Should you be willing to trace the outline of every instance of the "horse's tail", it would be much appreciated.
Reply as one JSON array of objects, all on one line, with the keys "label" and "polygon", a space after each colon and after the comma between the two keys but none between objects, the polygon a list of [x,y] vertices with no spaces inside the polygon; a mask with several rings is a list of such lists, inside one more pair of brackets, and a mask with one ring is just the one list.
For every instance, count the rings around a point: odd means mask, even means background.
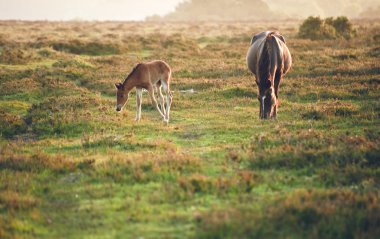
[{"label": "horse's tail", "polygon": [[[281,67],[282,63],[282,58],[278,55],[281,51],[281,47],[278,42],[277,38],[279,34],[278,32],[270,32],[266,37],[261,56],[260,63],[260,72],[261,70],[260,78],[264,80],[265,84],[273,84],[275,80],[278,67]],[[279,39],[280,42],[283,39]]]},{"label": "horse's tail", "polygon": [[264,45],[260,56],[259,65],[260,86],[266,88],[270,87],[271,82],[270,80],[271,76],[270,74],[271,66],[273,59],[272,60],[273,44],[274,36],[275,32],[270,32],[266,37]]}]

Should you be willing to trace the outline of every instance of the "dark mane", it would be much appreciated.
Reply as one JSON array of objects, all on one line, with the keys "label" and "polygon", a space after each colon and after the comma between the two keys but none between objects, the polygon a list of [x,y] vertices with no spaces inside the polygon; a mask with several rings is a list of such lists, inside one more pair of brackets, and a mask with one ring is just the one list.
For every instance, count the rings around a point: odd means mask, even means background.
[{"label": "dark mane", "polygon": [[272,32],[266,37],[264,45],[262,52],[260,56],[259,65],[259,88],[262,89],[267,89],[270,87],[271,83],[269,79],[271,77],[270,76],[271,56],[270,58],[271,50],[271,45],[272,39],[274,32]]},{"label": "dark mane", "polygon": [[138,63],[133,69],[130,73],[126,78],[123,84],[124,85],[127,81],[137,70],[142,63]]}]

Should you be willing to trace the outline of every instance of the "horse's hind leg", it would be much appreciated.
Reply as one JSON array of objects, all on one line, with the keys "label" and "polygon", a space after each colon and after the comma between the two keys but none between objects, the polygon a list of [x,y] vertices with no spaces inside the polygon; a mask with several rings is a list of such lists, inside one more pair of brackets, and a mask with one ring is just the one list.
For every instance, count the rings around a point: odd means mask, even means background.
[{"label": "horse's hind leg", "polygon": [[165,115],[166,115],[165,104],[164,96],[163,95],[161,90],[161,86],[157,86],[157,89],[159,98],[159,102],[161,109],[162,113]]},{"label": "horse's hind leg", "polygon": [[154,90],[153,86],[151,86],[147,88],[149,94],[153,105],[155,106],[159,113],[160,113],[161,117],[163,117],[164,121],[166,118],[164,114],[163,114],[159,106],[155,97]]},{"label": "horse's hind leg", "polygon": [[172,99],[173,97],[168,84],[163,82],[162,85],[164,90],[166,94],[166,120],[167,124],[169,122],[170,114],[170,110],[172,102]]}]

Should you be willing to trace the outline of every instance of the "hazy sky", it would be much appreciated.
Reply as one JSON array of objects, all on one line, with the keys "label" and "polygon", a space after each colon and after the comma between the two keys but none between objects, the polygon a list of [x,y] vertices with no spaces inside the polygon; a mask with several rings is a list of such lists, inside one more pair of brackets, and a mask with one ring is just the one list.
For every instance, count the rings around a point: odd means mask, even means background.
[{"label": "hazy sky", "polygon": [[75,19],[90,20],[143,20],[145,17],[156,14],[162,15],[174,10],[175,6],[183,0],[0,0],[0,19],[41,20],[71,20]]}]

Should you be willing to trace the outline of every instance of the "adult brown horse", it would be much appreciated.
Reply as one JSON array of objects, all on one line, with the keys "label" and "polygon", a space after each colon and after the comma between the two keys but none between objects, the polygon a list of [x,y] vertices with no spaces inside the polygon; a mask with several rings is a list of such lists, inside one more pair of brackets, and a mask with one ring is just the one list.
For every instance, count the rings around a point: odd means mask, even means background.
[{"label": "adult brown horse", "polygon": [[277,32],[271,31],[266,31],[255,35],[252,39],[250,47],[247,54],[247,62],[249,70],[255,75],[259,93],[258,95],[258,99],[260,103],[260,112],[259,116],[261,119],[276,118],[279,104],[278,95],[278,89],[283,76],[290,70],[292,63],[292,58],[288,48],[287,47],[284,37]]}]

